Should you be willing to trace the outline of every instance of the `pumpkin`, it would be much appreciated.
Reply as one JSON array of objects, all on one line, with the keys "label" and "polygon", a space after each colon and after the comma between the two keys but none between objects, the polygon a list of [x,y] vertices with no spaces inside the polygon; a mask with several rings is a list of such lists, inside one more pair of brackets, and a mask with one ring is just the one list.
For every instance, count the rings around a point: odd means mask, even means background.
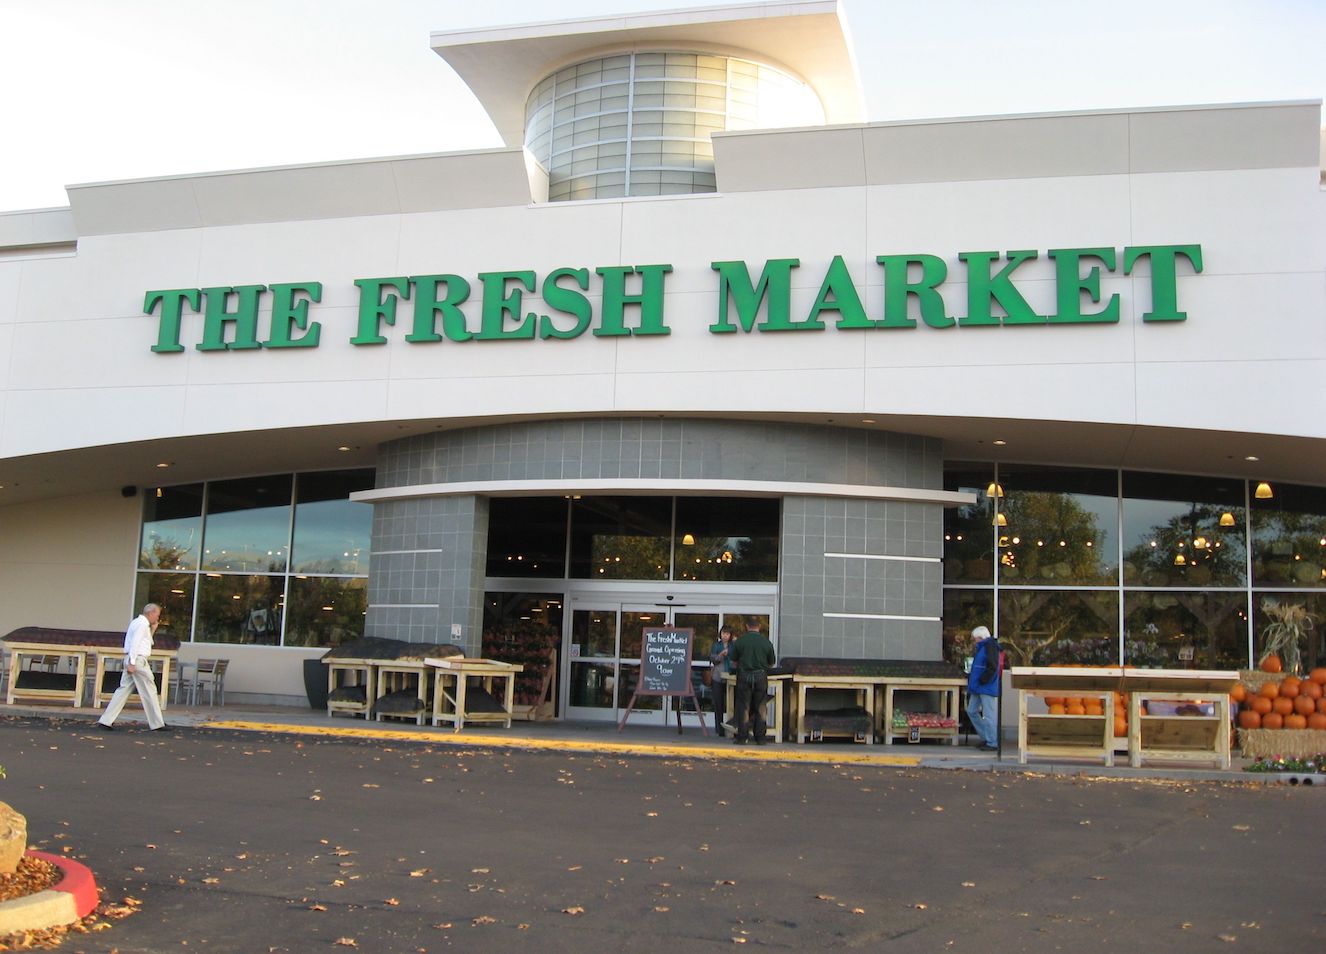
[{"label": "pumpkin", "polygon": [[[1238,719],[1238,724],[1240,728],[1247,729],[1257,729],[1262,727],[1263,720],[1261,715],[1255,711],[1247,710],[1239,712]],[[1326,720],[1326,715],[1321,717]]]},{"label": "pumpkin", "polygon": [[[1114,737],[1125,737],[1127,734],[1127,718],[1117,715],[1114,719]],[[1326,721],[1326,716],[1321,717]]]},{"label": "pumpkin", "polygon": [[1301,683],[1300,690],[1300,695],[1316,700],[1322,698],[1323,694],[1323,690],[1322,686],[1310,680],[1305,680]]},{"label": "pumpkin", "polygon": [[1284,717],[1278,713],[1271,712],[1262,717],[1262,728],[1267,729],[1279,729],[1283,728],[1283,721]]},{"label": "pumpkin", "polygon": [[1315,667],[1309,674],[1309,679],[1313,682],[1320,686],[1326,687],[1326,667]]},{"label": "pumpkin", "polygon": [[1050,697],[1048,696],[1043,698],[1047,706],[1052,706],[1057,705],[1061,706],[1065,705],[1065,697]]},{"label": "pumpkin", "polygon": [[1247,687],[1242,683],[1236,683],[1230,693],[1231,700],[1236,703],[1242,703],[1247,697]]},{"label": "pumpkin", "polygon": [[1048,714],[1059,715],[1065,714],[1065,707],[1062,703],[1056,702],[1048,706]]},{"label": "pumpkin", "polygon": [[1282,716],[1286,716],[1290,714],[1294,711],[1294,701],[1288,698],[1282,696],[1272,700],[1273,711]]},{"label": "pumpkin", "polygon": [[1323,698],[1317,700],[1317,711],[1321,713],[1326,714],[1326,696],[1323,696]]},{"label": "pumpkin", "polygon": [[1260,668],[1263,672],[1272,673],[1279,673],[1283,671],[1283,665],[1282,661],[1278,655],[1272,653],[1264,657],[1260,663]]},{"label": "pumpkin", "polygon": [[1250,700],[1250,708],[1255,712],[1263,716],[1271,712],[1273,707],[1272,700],[1264,696],[1258,695]]},{"label": "pumpkin", "polygon": [[1305,696],[1299,696],[1293,700],[1293,706],[1294,712],[1305,717],[1316,712],[1316,700],[1310,698]]},{"label": "pumpkin", "polygon": [[1294,698],[1299,695],[1301,687],[1301,680],[1291,675],[1286,677],[1281,681],[1279,691],[1281,697]]},{"label": "pumpkin", "polygon": [[1070,704],[1066,706],[1066,713],[1069,715],[1086,715],[1086,710],[1081,704]]},{"label": "pumpkin", "polygon": [[1272,682],[1268,682],[1263,685],[1259,691],[1260,695],[1268,699],[1276,699],[1279,695],[1279,684]]},{"label": "pumpkin", "polygon": [[1288,730],[1298,730],[1305,729],[1307,725],[1305,716],[1297,714],[1284,715],[1284,728]]},{"label": "pumpkin", "polygon": [[1315,730],[1326,730],[1326,714],[1320,713],[1314,713],[1307,717],[1308,728]]}]

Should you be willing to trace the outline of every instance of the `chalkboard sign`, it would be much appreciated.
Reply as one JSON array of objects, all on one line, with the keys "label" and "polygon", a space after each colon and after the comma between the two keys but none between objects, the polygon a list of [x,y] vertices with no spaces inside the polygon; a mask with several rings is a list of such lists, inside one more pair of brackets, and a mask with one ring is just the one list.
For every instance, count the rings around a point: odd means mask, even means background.
[{"label": "chalkboard sign", "polygon": [[640,676],[636,692],[639,696],[660,695],[690,695],[693,691],[691,672],[693,630],[668,627],[646,627],[643,631]]},{"label": "chalkboard sign", "polygon": [[[691,668],[694,630],[689,628],[659,627],[645,627],[642,634],[639,678],[618,727],[620,732],[632,712],[637,698],[644,696],[673,696],[690,698],[700,722],[703,734],[708,735],[705,717],[696,697]],[[679,703],[676,708],[678,732],[682,732],[681,719],[681,707]]]}]

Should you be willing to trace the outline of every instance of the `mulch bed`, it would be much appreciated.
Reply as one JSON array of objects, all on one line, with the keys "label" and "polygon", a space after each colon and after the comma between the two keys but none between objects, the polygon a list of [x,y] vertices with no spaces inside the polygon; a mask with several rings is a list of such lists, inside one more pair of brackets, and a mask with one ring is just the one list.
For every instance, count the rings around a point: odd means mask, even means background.
[{"label": "mulch bed", "polygon": [[62,879],[62,874],[59,868],[53,864],[41,859],[25,856],[20,861],[14,874],[0,874],[0,902],[6,901],[38,893],[51,887]]},{"label": "mulch bed", "polygon": [[[110,929],[115,922],[136,913],[141,902],[134,898],[126,898],[120,903],[103,901],[92,913],[80,920],[68,925],[18,933],[0,937],[0,952],[56,949],[71,934],[85,934]],[[56,865],[38,858],[25,857],[20,861],[17,871],[11,875],[0,875],[0,902],[38,893],[50,888],[61,880],[63,874]]]}]

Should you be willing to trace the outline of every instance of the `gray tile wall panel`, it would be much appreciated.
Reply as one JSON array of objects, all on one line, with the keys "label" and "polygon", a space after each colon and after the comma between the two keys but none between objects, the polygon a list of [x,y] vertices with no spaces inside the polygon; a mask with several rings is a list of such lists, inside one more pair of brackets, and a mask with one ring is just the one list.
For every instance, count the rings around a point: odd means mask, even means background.
[{"label": "gray tile wall panel", "polygon": [[[505,479],[743,479],[908,487],[927,490],[942,489],[942,444],[926,437],[787,423],[623,418],[517,423],[424,435],[386,444],[379,453],[378,488]],[[940,564],[827,558],[826,551],[926,558],[941,556],[942,512],[938,505],[816,496],[784,498],[779,597],[780,640],[783,654],[846,657],[938,658],[941,632],[938,621],[848,619],[823,615],[833,613],[939,617],[941,601]],[[478,651],[487,533],[487,498],[441,497],[375,504],[369,632],[378,636],[397,626],[418,639],[448,638],[452,622],[462,624],[467,651]],[[434,607],[398,610],[392,604],[417,604]]]}]

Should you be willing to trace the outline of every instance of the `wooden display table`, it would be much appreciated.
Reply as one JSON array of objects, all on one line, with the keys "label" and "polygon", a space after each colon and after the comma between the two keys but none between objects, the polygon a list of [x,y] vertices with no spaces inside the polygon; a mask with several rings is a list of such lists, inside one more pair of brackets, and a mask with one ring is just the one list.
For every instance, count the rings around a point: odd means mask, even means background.
[{"label": "wooden display table", "polygon": [[[1231,726],[1230,692],[1239,679],[1237,671],[1125,669],[1120,690],[1129,693],[1129,757],[1131,766],[1139,767],[1145,758],[1167,761],[1213,761],[1222,769],[1230,768]],[[1151,709],[1175,709],[1171,712],[1141,714],[1144,702]]]},{"label": "wooden display table", "polygon": [[[785,687],[792,678],[790,673],[768,674],[767,679],[771,696],[766,703],[766,723],[772,742],[780,743],[785,740]],[[735,709],[735,673],[719,673],[718,678],[723,682],[726,701],[725,717],[729,720],[722,725],[735,733],[735,724],[732,720]],[[772,718],[769,714],[772,706]]]},{"label": "wooden display table", "polygon": [[[403,688],[411,674],[420,674],[418,690],[427,705],[427,677],[432,670],[424,664],[427,657],[443,658],[462,655],[460,648],[450,644],[418,643],[379,637],[366,637],[331,648],[320,659],[328,668],[328,716],[341,712],[368,718],[374,714],[377,699]],[[379,675],[385,672],[390,674],[388,687],[379,689]],[[411,708],[408,716],[418,718],[422,724],[422,715]],[[386,715],[398,714],[387,711]]]},{"label": "wooden display table", "polygon": [[328,668],[328,694],[327,711],[329,716],[342,712],[357,716],[361,715],[367,720],[371,713],[373,704],[376,699],[375,661],[339,659],[334,660],[323,659]]},{"label": "wooden display table", "polygon": [[[122,647],[113,653],[103,649],[95,652],[96,661],[92,687],[92,705],[96,708],[103,708],[103,697],[108,701],[118,687],[123,669],[124,654]],[[159,706],[163,714],[167,709],[168,699],[171,682],[171,667],[176,664],[177,651],[169,650],[158,650],[155,646],[149,657],[149,667],[153,669],[154,677],[160,674],[160,683],[158,687]],[[107,673],[115,676],[114,685],[108,688],[104,685]],[[128,703],[142,703],[135,691],[129,698]],[[110,668],[107,663],[120,663],[119,668]],[[153,663],[160,663],[158,669]]]},{"label": "wooden display table", "polygon": [[[87,663],[85,651],[68,646],[5,640],[10,652],[10,665],[6,690],[6,704],[13,705],[19,699],[62,702],[79,708],[84,697]],[[65,658],[72,659],[73,673],[45,672],[23,668],[24,659],[50,655],[57,657],[62,665]]]},{"label": "wooden display table", "polygon": [[[890,741],[892,712],[896,691],[924,691],[941,693],[948,709],[956,720],[962,687],[967,683],[960,667],[938,660],[886,659],[837,659],[802,657],[789,657],[781,660],[780,667],[791,674],[792,689],[789,716],[792,732],[798,742],[804,743],[811,734],[807,724],[809,694],[819,690],[847,690],[853,692],[868,722],[863,742],[872,744],[877,731],[886,744]],[[957,725],[952,729],[928,729],[928,733],[950,737],[957,743]],[[881,732],[880,715],[883,710],[889,721]]]},{"label": "wooden display table", "polygon": [[[875,725],[877,687],[884,685],[886,680],[884,676],[834,675],[805,675],[793,674],[792,681],[794,690],[793,701],[796,741],[804,744],[811,733],[807,726],[807,695],[814,690],[833,689],[852,691],[868,719],[869,727]],[[863,742],[868,745],[873,744],[873,732],[867,730]]]},{"label": "wooden display table", "polygon": [[[433,698],[432,725],[438,726],[445,722],[453,725],[456,731],[463,729],[466,723],[501,724],[509,730],[513,716],[515,676],[524,670],[522,665],[483,659],[469,659],[461,657],[430,658],[423,661],[435,670],[436,685]],[[479,683],[477,694],[468,685],[471,678],[476,678]],[[494,688],[497,682],[505,683],[501,688]]]},{"label": "wooden display table", "polygon": [[[65,702],[73,707],[81,706],[85,697],[90,656],[95,656],[92,704],[101,708],[103,694],[101,683],[107,659],[123,658],[124,633],[119,631],[70,630],[39,627],[22,627],[2,638],[10,653],[10,666],[5,689],[6,704],[13,705],[17,699]],[[171,668],[178,653],[179,639],[159,632],[154,638],[154,647],[148,664],[159,662],[163,688],[159,695],[161,710],[166,710]],[[70,672],[30,670],[23,667],[24,658],[51,657],[71,660]]]},{"label": "wooden display table", "polygon": [[[413,718],[417,725],[424,725],[429,712],[429,686],[432,669],[422,660],[400,660],[389,662],[379,662],[374,665],[374,693],[373,712],[378,722],[388,718]],[[412,711],[394,710],[392,706],[383,704],[387,697],[412,699]]]},{"label": "wooden display table", "polygon": [[[1121,667],[1011,667],[1009,672],[1013,688],[1018,691],[1018,761],[1025,765],[1028,756],[1073,757],[1100,760],[1105,766],[1112,766],[1114,761],[1113,702],[1114,692],[1118,690],[1124,672]],[[1061,714],[1029,712],[1028,698],[1043,698],[1048,695],[1099,698],[1103,715]]]},{"label": "wooden display table", "polygon": [[[957,677],[944,679],[929,677],[890,677],[888,681],[879,691],[883,699],[875,705],[881,719],[876,724],[876,730],[885,745],[892,745],[894,738],[910,738],[914,730],[923,739],[933,738],[948,740],[950,744],[957,745],[961,692],[966,685],[967,679]],[[899,691],[936,693],[940,695],[939,715],[954,721],[952,727],[934,727],[898,728],[893,725],[895,696]]]}]

